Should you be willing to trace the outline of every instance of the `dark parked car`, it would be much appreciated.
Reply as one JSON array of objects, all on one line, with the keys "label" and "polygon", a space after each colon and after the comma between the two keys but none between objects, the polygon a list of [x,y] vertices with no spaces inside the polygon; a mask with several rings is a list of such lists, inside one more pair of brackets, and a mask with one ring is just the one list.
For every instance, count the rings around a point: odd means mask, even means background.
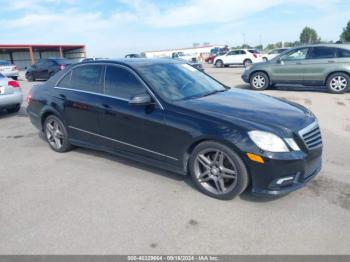
[{"label": "dark parked car", "polygon": [[321,167],[322,142],[320,130],[316,117],[307,109],[298,104],[240,89],[229,90],[221,83],[183,62],[173,59],[126,59],[84,63],[75,65],[59,73],[42,85],[33,87],[29,95],[28,112],[31,122],[44,133],[49,146],[55,151],[64,152],[69,150],[75,145],[104,151],[173,171],[183,175],[191,174],[196,186],[207,195],[220,199],[230,199],[240,194],[249,187],[253,192],[268,195],[279,195],[288,193],[301,187],[318,173]]},{"label": "dark parked car", "polygon": [[26,79],[29,81],[34,81],[38,79],[46,80],[52,77],[53,75],[62,70],[69,65],[73,63],[73,62],[67,59],[61,58],[46,58],[48,59],[43,59],[39,60],[28,68],[25,74]]}]

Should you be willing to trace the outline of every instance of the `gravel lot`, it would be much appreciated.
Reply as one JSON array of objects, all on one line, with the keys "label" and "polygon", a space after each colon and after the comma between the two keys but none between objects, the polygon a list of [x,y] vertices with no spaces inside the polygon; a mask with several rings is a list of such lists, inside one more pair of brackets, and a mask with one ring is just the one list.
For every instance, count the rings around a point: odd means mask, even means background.
[{"label": "gravel lot", "polygon": [[[284,254],[350,254],[350,93],[343,95],[332,95],[325,92],[323,88],[316,89],[286,86],[263,92],[269,95],[286,98],[302,104],[311,109],[319,118],[324,140],[324,165],[321,174],[300,190],[278,199],[257,199],[247,193],[231,201],[221,201],[209,198],[194,189],[190,180],[174,174],[99,152],[80,148],[68,153],[60,154],[53,152],[38,135],[38,131],[30,124],[25,112],[25,102],[18,114],[0,114],[0,254]],[[206,65],[206,71],[229,86],[247,88],[240,79],[242,68],[230,68],[216,69]],[[23,90],[27,93],[32,84],[20,80]]]}]

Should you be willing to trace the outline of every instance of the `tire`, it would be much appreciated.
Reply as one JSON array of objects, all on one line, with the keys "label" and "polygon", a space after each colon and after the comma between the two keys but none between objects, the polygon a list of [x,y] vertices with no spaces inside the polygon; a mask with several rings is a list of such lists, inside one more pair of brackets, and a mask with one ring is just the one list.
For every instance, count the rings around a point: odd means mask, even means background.
[{"label": "tire", "polygon": [[50,71],[49,76],[47,80],[48,80],[54,76],[55,74],[55,72],[51,72]]},{"label": "tire", "polygon": [[18,76],[13,76],[12,79],[16,81],[18,80]]},{"label": "tire", "polygon": [[245,59],[243,63],[244,67],[247,67],[252,64],[252,60],[248,59],[246,59],[246,61]]},{"label": "tire", "polygon": [[53,150],[60,153],[66,152],[72,149],[72,145],[69,142],[69,138],[66,127],[60,119],[54,115],[49,115],[45,120],[43,129],[45,138],[52,150]]},{"label": "tire", "polygon": [[215,66],[218,68],[220,68],[224,67],[224,64],[222,60],[218,60],[215,62]]},{"label": "tire", "polygon": [[268,58],[264,57],[261,59],[265,62],[269,61],[268,60]]},{"label": "tire", "polygon": [[15,107],[11,108],[7,108],[7,112],[10,113],[17,113],[20,109],[21,108],[20,104],[17,104]]},{"label": "tire", "polygon": [[349,90],[350,86],[350,76],[344,73],[338,72],[340,73],[334,73],[330,75],[327,79],[326,84],[327,87],[329,92],[335,94],[341,94],[345,93]]},{"label": "tire", "polygon": [[[211,197],[222,200],[229,200],[239,195],[247,188],[249,181],[248,173],[245,164],[235,152],[225,145],[212,141],[208,141],[200,144],[194,149],[190,157],[189,164],[189,169],[191,177],[199,191]],[[204,155],[206,161],[202,159]],[[221,163],[220,162],[221,158],[224,159]],[[222,170],[225,168],[226,172]],[[222,187],[222,182],[224,186]]]},{"label": "tire", "polygon": [[26,74],[26,78],[28,82],[32,82],[36,80],[33,76],[32,74]]},{"label": "tire", "polygon": [[266,73],[262,72],[256,72],[255,74],[254,72],[250,78],[250,85],[251,89],[256,90],[264,90],[268,88],[269,86],[269,78]]}]

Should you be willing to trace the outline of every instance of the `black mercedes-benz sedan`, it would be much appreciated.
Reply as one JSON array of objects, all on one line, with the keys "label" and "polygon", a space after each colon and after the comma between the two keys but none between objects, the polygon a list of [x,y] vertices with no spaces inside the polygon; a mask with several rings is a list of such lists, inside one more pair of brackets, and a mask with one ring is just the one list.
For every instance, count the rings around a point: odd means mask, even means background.
[{"label": "black mercedes-benz sedan", "polygon": [[60,72],[43,84],[33,87],[28,97],[28,112],[31,121],[44,135],[50,147],[56,152],[67,152],[74,145],[108,152],[185,175],[189,174],[200,191],[212,197],[220,199],[232,199],[248,188],[256,194],[269,195],[282,195],[302,187],[321,170],[322,141],[320,129],[316,118],[309,110],[298,104],[249,91],[228,88],[208,75],[183,62],[170,59],[125,59],[88,62],[73,65]]}]

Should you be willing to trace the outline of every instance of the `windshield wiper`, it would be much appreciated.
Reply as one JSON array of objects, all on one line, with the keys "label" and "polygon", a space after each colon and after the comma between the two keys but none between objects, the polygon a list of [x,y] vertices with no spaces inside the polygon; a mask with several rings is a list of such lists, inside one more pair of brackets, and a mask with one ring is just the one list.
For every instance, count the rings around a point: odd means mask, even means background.
[{"label": "windshield wiper", "polygon": [[201,97],[209,96],[220,92],[224,92],[228,90],[226,89],[222,90],[216,90],[203,94]]}]

